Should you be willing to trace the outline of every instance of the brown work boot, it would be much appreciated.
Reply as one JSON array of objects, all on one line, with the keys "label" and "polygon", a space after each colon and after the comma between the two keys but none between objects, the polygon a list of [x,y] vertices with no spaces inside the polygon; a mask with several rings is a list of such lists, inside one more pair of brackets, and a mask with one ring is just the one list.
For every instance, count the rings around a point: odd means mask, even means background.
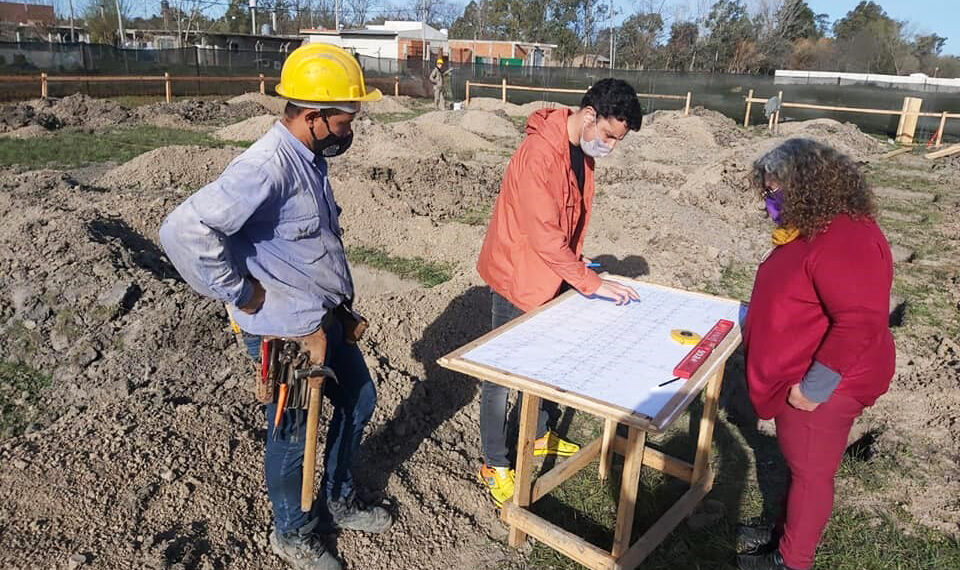
[{"label": "brown work boot", "polygon": [[315,523],[309,523],[297,531],[281,534],[275,530],[270,534],[269,541],[273,552],[286,562],[295,570],[342,570],[342,566],[333,553],[328,550],[321,540],[314,532]]}]

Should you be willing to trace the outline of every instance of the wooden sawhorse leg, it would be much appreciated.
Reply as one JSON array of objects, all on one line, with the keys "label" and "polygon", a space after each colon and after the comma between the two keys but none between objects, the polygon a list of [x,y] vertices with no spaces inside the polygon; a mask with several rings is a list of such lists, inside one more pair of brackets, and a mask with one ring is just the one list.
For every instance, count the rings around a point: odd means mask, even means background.
[{"label": "wooden sawhorse leg", "polygon": [[[541,398],[529,393],[523,393],[521,411],[519,421],[519,432],[515,478],[515,488],[513,502],[516,507],[523,509],[531,504],[534,449],[539,413],[541,405]],[[511,525],[509,536],[509,546],[518,547],[526,540],[526,534],[515,525]]]}]

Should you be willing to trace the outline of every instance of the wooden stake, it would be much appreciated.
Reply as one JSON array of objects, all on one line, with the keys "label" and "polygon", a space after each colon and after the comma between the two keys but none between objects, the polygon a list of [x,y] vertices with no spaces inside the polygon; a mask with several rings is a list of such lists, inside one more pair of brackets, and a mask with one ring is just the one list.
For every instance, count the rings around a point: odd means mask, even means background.
[{"label": "wooden stake", "polygon": [[778,99],[780,103],[777,110],[774,114],[773,131],[776,133],[778,130],[780,119],[780,115],[783,104],[783,92],[779,90],[778,95]]},{"label": "wooden stake", "polygon": [[399,78],[395,76],[394,92],[394,96],[397,97],[399,96]]},{"label": "wooden stake", "polygon": [[470,100],[470,86],[471,84],[469,80],[467,80],[465,86],[465,102],[467,106],[469,106]]},{"label": "wooden stake", "polygon": [[599,465],[599,478],[602,482],[608,479],[612,462],[614,448],[613,444],[616,437],[616,432],[618,423],[610,419],[605,419]]},{"label": "wooden stake", "polygon": [[171,103],[172,99],[172,88],[170,74],[167,72],[164,73],[165,93],[165,99],[167,103]]},{"label": "wooden stake", "polygon": [[940,150],[933,152],[924,155],[926,159],[935,159],[944,157],[949,156],[960,153],[960,144],[955,144]]},{"label": "wooden stake", "polygon": [[505,103],[507,102],[507,80],[504,78],[502,81],[502,102]]},{"label": "wooden stake", "polygon": [[614,558],[618,558],[629,548],[636,507],[636,501],[646,439],[646,432],[637,428],[631,427],[629,428],[625,461],[622,475],[617,517],[611,554]]},{"label": "wooden stake", "polygon": [[942,145],[942,140],[948,113],[944,111],[941,115],[941,117],[935,142],[935,148],[939,149]]},{"label": "wooden stake", "polygon": [[744,122],[744,126],[745,128],[749,126],[750,115],[754,90],[750,88],[746,101],[746,108]]},{"label": "wooden stake", "polygon": [[704,406],[701,418],[696,453],[691,481],[692,485],[697,485],[708,471],[711,453],[711,447],[716,419],[720,392],[723,376],[723,371],[721,367],[710,380],[705,390]]},{"label": "wooden stake", "polygon": [[[519,427],[519,431],[515,477],[515,488],[513,502],[515,506],[522,509],[530,505],[532,492],[533,453],[541,402],[541,398],[529,393],[523,393]],[[514,525],[510,527],[509,542],[510,546],[518,547],[526,540],[526,534]]]},{"label": "wooden stake", "polygon": [[264,74],[260,73],[259,76],[259,90],[260,94],[264,94],[265,96],[265,79]]},{"label": "wooden stake", "polygon": [[48,80],[46,72],[42,72],[40,76],[41,82],[41,98],[48,98]]},{"label": "wooden stake", "polygon": [[684,116],[689,116],[690,112],[691,98],[692,94],[688,91],[686,95],[685,105],[684,112]]}]

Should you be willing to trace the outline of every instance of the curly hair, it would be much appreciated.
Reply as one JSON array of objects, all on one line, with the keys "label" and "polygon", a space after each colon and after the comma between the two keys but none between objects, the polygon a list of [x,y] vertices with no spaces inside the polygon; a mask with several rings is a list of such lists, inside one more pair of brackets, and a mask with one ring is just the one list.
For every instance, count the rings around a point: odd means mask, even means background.
[{"label": "curly hair", "polygon": [[597,82],[586,92],[581,101],[580,108],[592,107],[599,117],[612,118],[625,122],[629,130],[634,131],[641,129],[643,110],[635,89],[627,82],[616,78],[606,78]]},{"label": "curly hair", "polygon": [[776,178],[781,184],[783,198],[781,210],[782,225],[796,227],[804,237],[812,237],[824,230],[833,218],[839,214],[846,214],[856,218],[875,219],[876,209],[874,196],[859,168],[850,158],[830,147],[810,139],[797,138],[787,140],[762,156],[754,162],[752,172],[752,183],[762,198],[764,190],[764,175],[768,174]]}]

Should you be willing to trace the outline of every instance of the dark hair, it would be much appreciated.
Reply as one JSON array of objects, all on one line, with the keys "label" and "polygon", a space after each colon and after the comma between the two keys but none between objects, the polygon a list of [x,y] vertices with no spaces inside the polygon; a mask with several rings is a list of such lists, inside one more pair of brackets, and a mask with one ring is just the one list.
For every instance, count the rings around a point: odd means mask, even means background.
[{"label": "dark hair", "polygon": [[761,197],[764,190],[764,174],[769,174],[777,179],[781,186],[783,195],[782,216],[783,225],[798,228],[803,236],[812,237],[824,229],[837,214],[846,214],[856,218],[874,218],[876,211],[874,196],[859,168],[849,157],[826,145],[810,139],[795,138],[787,140],[762,156],[753,163],[752,182]]},{"label": "dark hair", "polygon": [[284,118],[291,120],[295,119],[303,112],[307,110],[306,108],[298,106],[293,103],[288,101],[285,106],[283,114]]},{"label": "dark hair", "polygon": [[629,130],[637,131],[641,128],[643,110],[634,88],[624,80],[613,78],[607,78],[599,81],[590,88],[583,97],[580,104],[581,108],[592,107],[599,117],[612,118],[625,122]]}]

